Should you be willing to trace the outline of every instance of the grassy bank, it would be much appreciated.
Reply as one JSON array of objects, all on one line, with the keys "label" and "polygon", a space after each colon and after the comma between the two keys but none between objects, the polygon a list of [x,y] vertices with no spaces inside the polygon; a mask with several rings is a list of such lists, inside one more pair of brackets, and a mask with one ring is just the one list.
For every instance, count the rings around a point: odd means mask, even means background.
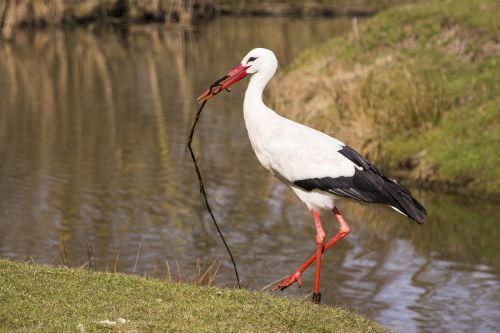
[{"label": "grassy bank", "polygon": [[0,331],[82,332],[107,331],[136,332],[157,331],[216,332],[385,332],[377,324],[343,309],[315,305],[251,291],[196,286],[187,284],[169,282],[116,273],[94,272],[80,269],[54,268],[47,266],[22,264],[0,259]]},{"label": "grassy bank", "polygon": [[498,20],[500,5],[496,0],[473,1],[460,0],[456,1],[432,1],[389,9],[355,27],[350,35],[330,40],[325,44],[304,52],[277,82],[271,93],[275,106],[281,113],[330,133],[363,152],[385,169],[408,176],[412,181],[431,186],[435,185],[459,192],[474,192],[496,197],[500,197],[500,132],[499,127],[500,105],[500,24]]}]

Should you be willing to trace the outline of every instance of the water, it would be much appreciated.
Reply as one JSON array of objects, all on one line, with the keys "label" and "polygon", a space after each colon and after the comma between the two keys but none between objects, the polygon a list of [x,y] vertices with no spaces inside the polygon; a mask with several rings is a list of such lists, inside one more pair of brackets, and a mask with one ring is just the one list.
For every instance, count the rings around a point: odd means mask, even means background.
[{"label": "water", "polygon": [[[301,20],[266,18],[222,18],[209,23],[199,31],[173,30],[149,26],[135,27],[129,32],[92,32],[82,29],[67,31],[21,32],[11,44],[0,44],[0,253],[3,258],[31,259],[40,263],[66,263],[73,266],[86,265],[90,256],[94,269],[133,272],[164,276],[166,259],[174,268],[176,260],[183,272],[191,272],[199,258],[204,268],[217,259],[221,262],[217,284],[234,286],[232,266],[204,207],[191,161],[184,149],[188,132],[197,108],[195,99],[206,86],[235,66],[249,49],[259,46],[275,49],[281,65],[288,64],[302,49],[350,29],[350,20]],[[324,256],[322,276],[323,302],[344,305],[393,329],[403,332],[490,332],[500,327],[500,258],[499,254],[500,211],[497,205],[476,200],[413,190],[430,214],[424,226],[417,226],[389,209],[346,203],[339,205],[352,229],[351,234]],[[290,273],[314,250],[315,228],[309,212],[287,188],[275,180],[260,167],[250,147],[242,119],[242,97],[246,83],[239,83],[230,94],[224,93],[207,103],[194,143],[214,210],[238,263],[243,284],[248,288],[260,289],[275,280]],[[303,288],[291,287],[281,294],[302,298],[312,290],[313,270],[303,274]],[[328,236],[335,231],[336,223],[328,213],[323,218]]]}]

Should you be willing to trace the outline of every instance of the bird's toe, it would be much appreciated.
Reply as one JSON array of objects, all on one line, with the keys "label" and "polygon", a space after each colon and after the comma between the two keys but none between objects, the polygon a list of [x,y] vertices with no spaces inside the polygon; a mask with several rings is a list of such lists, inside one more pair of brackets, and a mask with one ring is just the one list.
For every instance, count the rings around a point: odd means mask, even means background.
[{"label": "bird's toe", "polygon": [[279,284],[272,289],[273,292],[279,290],[283,290],[287,288],[293,284],[296,281],[299,287],[301,286],[300,273],[299,271],[296,271],[288,277],[281,281],[280,284]]}]

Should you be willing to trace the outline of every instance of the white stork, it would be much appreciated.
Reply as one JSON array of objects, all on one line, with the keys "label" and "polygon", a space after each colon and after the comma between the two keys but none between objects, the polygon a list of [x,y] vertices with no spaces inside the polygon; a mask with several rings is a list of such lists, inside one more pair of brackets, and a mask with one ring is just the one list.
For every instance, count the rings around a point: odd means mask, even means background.
[{"label": "white stork", "polygon": [[[285,289],[296,281],[300,287],[300,276],[316,259],[316,271],[313,298],[314,303],[319,303],[321,296],[319,292],[321,259],[322,253],[348,234],[350,229],[335,205],[336,200],[346,198],[371,203],[385,204],[421,225],[426,214],[424,207],[414,198],[408,190],[396,181],[385,176],[369,161],[344,143],[321,132],[280,116],[263,103],[262,95],[264,89],[278,67],[277,59],[272,51],[262,48],[257,48],[250,51],[236,67],[198,98],[200,102],[212,97],[248,75],[252,75],[245,94],[243,111],[246,126],[251,144],[260,163],[276,177],[290,187],[312,212],[316,227],[316,252],[294,272],[272,290]],[[323,209],[332,210],[340,226],[337,234],[325,243],[325,233],[322,227],[319,211]]]}]

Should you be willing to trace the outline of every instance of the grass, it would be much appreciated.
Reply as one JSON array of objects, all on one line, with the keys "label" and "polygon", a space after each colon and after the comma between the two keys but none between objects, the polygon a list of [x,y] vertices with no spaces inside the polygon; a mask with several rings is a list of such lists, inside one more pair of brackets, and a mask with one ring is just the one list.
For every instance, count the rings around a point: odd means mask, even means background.
[{"label": "grass", "polygon": [[500,2],[492,0],[474,1],[459,0],[455,1],[432,1],[396,7],[383,12],[361,23],[357,32],[333,39],[322,45],[306,51],[290,66],[273,87],[271,97],[278,111],[290,117],[332,134],[359,150],[387,170],[407,175],[410,180],[423,184],[445,187],[454,191],[480,193],[484,196],[500,197],[500,133],[499,129],[500,77],[500,22],[497,18],[500,8]]},{"label": "grass", "polygon": [[325,306],[318,306],[308,303],[246,290],[225,289],[165,281],[124,274],[96,272],[80,269],[58,268],[0,260],[0,330],[10,332],[106,332],[110,331],[131,332],[157,331],[202,332],[387,332],[375,323],[344,309]]}]

